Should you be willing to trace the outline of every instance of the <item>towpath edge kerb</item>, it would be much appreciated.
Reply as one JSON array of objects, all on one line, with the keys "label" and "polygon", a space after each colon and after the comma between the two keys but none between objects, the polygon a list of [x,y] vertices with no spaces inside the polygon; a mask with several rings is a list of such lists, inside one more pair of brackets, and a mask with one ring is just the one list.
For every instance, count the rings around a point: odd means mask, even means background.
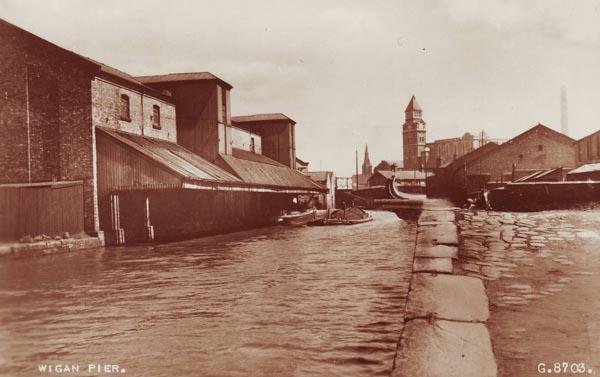
[{"label": "towpath edge kerb", "polygon": [[458,256],[458,233],[455,208],[434,208],[424,210],[418,219],[416,243],[412,274],[407,303],[403,329],[399,341],[391,377],[438,377],[443,376],[454,377],[497,377],[497,366],[486,321],[489,317],[489,302],[482,279],[453,274],[453,262]]},{"label": "towpath edge kerb", "polygon": [[99,248],[105,246],[103,235],[94,237],[92,236],[77,238],[72,238],[56,240],[54,239],[28,243],[14,243],[0,244],[0,258],[12,258],[35,257],[45,255],[70,252],[95,248]]}]

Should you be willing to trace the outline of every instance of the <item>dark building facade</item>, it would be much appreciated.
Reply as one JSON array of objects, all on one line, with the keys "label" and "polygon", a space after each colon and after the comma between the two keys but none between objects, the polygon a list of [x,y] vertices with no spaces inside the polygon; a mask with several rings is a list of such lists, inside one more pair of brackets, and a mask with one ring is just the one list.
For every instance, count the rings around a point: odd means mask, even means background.
[{"label": "dark building facade", "polygon": [[231,125],[230,84],[207,72],[136,77],[61,48],[0,19],[0,77],[4,89],[0,120],[4,136],[0,141],[0,184],[22,184],[50,182],[81,182],[84,231],[89,234],[105,235],[108,243],[133,242],[201,235],[272,223],[280,211],[289,206],[294,195],[327,192],[324,188],[293,168],[295,158],[293,126],[290,138],[292,162],[282,163],[262,154],[262,135]]},{"label": "dark building facade", "polygon": [[[295,170],[296,165],[295,128],[296,122],[292,119],[281,113],[273,114],[260,114],[240,116],[233,117],[233,125],[247,131],[260,135],[262,144],[262,154]],[[250,140],[251,149],[255,148],[255,141]]]},{"label": "dark building facade", "polygon": [[85,230],[91,234],[99,232],[98,206],[95,194],[96,179],[95,170],[95,137],[92,119],[92,99],[90,82],[99,72],[99,65],[48,42],[0,19],[0,79],[3,91],[3,99],[0,103],[0,126],[4,134],[0,140],[0,183],[24,183],[50,181],[82,181],[85,215]]}]

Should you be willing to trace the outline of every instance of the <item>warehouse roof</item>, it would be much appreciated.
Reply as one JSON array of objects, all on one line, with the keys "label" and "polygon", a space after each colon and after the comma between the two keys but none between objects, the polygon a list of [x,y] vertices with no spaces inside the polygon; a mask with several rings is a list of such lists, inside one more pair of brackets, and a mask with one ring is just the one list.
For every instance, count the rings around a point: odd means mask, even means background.
[{"label": "warehouse roof", "polygon": [[173,73],[158,75],[138,76],[134,78],[145,84],[154,84],[172,82],[201,81],[216,81],[222,84],[228,88],[226,89],[231,89],[232,85],[226,82],[215,75],[209,72],[188,72],[184,73]]},{"label": "warehouse roof", "polygon": [[219,155],[218,164],[225,169],[232,172],[244,182],[249,183],[282,188],[297,189],[316,191],[327,190],[311,180],[299,171],[295,170],[268,158],[268,157],[237,149],[233,149],[233,155]]},{"label": "warehouse roof", "polygon": [[232,123],[258,122],[275,121],[288,121],[295,125],[296,123],[294,120],[285,115],[281,113],[267,113],[265,114],[257,114],[238,116],[232,116]]},{"label": "warehouse roof", "polygon": [[103,127],[95,127],[99,130],[109,135],[120,142],[130,147],[179,176],[191,180],[209,180],[223,182],[241,183],[240,179],[181,146],[181,145],[163,140],[123,132]]}]

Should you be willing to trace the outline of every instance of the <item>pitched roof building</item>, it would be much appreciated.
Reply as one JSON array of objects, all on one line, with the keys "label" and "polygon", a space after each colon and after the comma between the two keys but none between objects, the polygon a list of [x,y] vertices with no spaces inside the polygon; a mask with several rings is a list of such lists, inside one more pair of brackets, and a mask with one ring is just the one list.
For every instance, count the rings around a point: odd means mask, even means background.
[{"label": "pitched roof building", "polygon": [[482,189],[487,182],[502,182],[507,177],[516,179],[538,170],[562,168],[571,168],[575,166],[575,155],[574,140],[569,137],[547,127],[539,124],[500,145],[493,143],[489,143],[458,158],[436,173],[436,175],[428,180],[428,193],[432,196],[448,196],[461,199],[469,192]]}]

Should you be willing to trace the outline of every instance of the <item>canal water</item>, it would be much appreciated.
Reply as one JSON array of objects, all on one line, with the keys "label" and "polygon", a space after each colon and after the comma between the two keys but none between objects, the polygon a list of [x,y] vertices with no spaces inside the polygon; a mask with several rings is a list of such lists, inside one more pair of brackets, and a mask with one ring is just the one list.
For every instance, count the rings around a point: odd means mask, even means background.
[{"label": "canal water", "polygon": [[126,376],[366,376],[389,375],[401,329],[414,248],[415,225],[401,220],[390,212],[373,212],[374,222],[351,226],[323,227],[272,227],[176,243],[115,248],[23,259],[0,259],[0,375],[17,376],[38,375],[38,365],[80,365],[80,375],[87,375],[88,364],[118,364]]}]

